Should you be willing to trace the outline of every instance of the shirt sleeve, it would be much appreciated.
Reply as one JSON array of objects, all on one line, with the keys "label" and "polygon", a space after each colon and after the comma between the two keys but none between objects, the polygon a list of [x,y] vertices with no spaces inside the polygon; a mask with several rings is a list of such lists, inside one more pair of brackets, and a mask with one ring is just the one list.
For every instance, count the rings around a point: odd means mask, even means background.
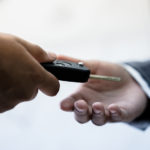
[{"label": "shirt sleeve", "polygon": [[147,96],[150,98],[150,88],[147,82],[146,81],[137,70],[130,66],[130,65],[125,64],[123,65],[124,67],[129,73],[136,81],[141,87]]},{"label": "shirt sleeve", "polygon": [[150,61],[147,61],[143,62],[130,62],[126,63],[123,65],[124,67],[129,73],[136,81],[141,87],[147,96],[148,100],[147,102],[147,106],[144,112],[137,118],[131,122],[129,124],[134,126],[140,129],[144,130],[148,127],[150,126]]}]

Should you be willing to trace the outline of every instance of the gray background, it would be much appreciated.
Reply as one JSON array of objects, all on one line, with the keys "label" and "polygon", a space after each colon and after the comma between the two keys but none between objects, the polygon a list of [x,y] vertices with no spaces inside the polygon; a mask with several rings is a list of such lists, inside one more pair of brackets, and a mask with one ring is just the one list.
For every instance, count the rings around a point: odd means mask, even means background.
[{"label": "gray background", "polygon": [[[64,54],[85,59],[97,59],[116,62],[134,60],[141,60],[150,58],[150,0],[0,0],[0,31],[17,35],[25,39],[38,44],[46,50],[54,52],[58,54]],[[81,125],[75,122],[72,113],[62,112],[59,108],[59,104],[61,100],[76,89],[80,84],[72,83],[61,82],[61,88],[59,94],[55,97],[51,98],[39,93],[36,99],[33,101],[20,104],[14,109],[0,115],[0,150],[34,150],[32,149],[40,150],[96,150],[134,150],[150,150],[150,128],[143,132],[125,124],[110,124],[100,127],[96,127],[90,122],[84,125]]]}]

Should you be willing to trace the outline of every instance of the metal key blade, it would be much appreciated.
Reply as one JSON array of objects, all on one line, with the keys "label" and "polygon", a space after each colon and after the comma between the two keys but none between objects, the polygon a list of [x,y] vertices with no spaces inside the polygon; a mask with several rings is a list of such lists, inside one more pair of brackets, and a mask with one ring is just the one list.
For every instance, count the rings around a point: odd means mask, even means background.
[{"label": "metal key blade", "polygon": [[121,78],[119,77],[108,76],[98,75],[91,74],[90,77],[91,79],[95,79],[104,80],[113,81],[117,82],[121,81]]}]

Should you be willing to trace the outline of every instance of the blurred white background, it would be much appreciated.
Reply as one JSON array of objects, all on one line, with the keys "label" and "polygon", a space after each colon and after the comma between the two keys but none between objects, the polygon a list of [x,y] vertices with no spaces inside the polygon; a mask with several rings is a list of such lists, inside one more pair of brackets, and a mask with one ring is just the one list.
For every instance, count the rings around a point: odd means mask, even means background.
[{"label": "blurred white background", "polygon": [[[150,58],[150,0],[0,0],[0,31],[17,35],[25,39],[38,44],[46,50],[55,52],[58,54],[65,54],[76,57],[86,59],[98,59],[116,62],[134,60],[141,60]],[[59,94],[55,97],[51,98],[39,93],[37,97],[34,101],[23,103],[19,105],[14,109],[0,115],[0,150],[84,150],[134,150],[150,150],[150,129],[148,129],[144,132],[125,124],[108,124],[101,127],[97,127],[93,125],[90,122],[84,125],[81,125],[75,122],[72,113],[62,112],[59,108],[59,104],[61,100],[71,93],[78,87],[78,83],[71,83],[61,82],[61,88]]]}]

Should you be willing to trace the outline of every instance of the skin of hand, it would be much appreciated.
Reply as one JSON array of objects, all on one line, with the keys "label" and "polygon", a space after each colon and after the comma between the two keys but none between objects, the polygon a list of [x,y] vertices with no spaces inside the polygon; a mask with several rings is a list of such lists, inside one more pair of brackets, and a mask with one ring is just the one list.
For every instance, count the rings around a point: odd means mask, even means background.
[{"label": "skin of hand", "polygon": [[87,83],[81,84],[77,91],[66,98],[61,102],[61,109],[65,111],[74,111],[75,119],[80,123],[85,123],[91,120],[94,124],[99,126],[104,124],[108,122],[129,122],[141,115],[145,108],[147,103],[147,98],[141,88],[136,82],[122,66],[117,64],[100,61],[92,60],[86,61],[73,58],[61,55],[57,58],[61,60],[66,60],[76,62],[83,62],[85,66],[86,66],[90,69],[92,74],[103,75],[114,76],[121,77],[121,81],[117,82],[102,80],[89,79]]},{"label": "skin of hand", "polygon": [[37,94],[39,89],[47,95],[50,96],[55,96],[59,89],[59,83],[57,79],[51,74],[44,69],[40,64],[40,62],[50,62],[56,59],[56,55],[54,54],[50,54],[48,55],[43,49],[36,45],[28,42],[15,36],[7,34],[1,33],[0,34],[0,112],[3,112],[13,108],[14,107],[19,103],[25,101],[27,101],[33,99]]}]

